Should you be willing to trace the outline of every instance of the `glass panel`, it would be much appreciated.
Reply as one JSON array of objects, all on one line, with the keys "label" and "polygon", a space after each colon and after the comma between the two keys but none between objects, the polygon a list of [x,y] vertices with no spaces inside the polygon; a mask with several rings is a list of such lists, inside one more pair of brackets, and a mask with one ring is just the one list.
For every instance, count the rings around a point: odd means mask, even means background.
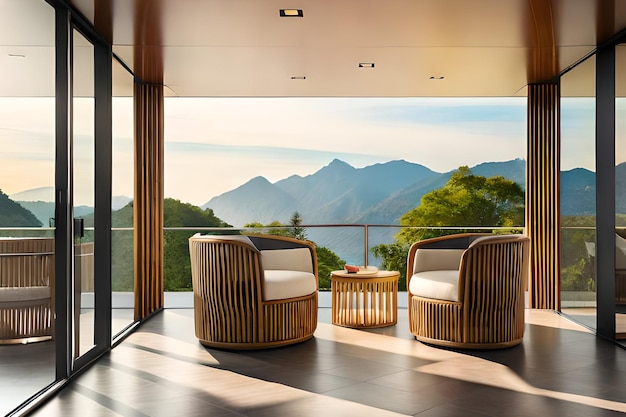
[{"label": "glass panel", "polygon": [[623,78],[626,73],[626,45],[617,45],[616,50],[616,135],[615,139],[616,169],[616,244],[615,300],[616,304],[616,337],[622,344],[626,344],[626,240],[621,239],[626,237],[626,82]]},{"label": "glass panel", "polygon": [[595,57],[591,57],[561,78],[561,223],[562,231],[561,268],[561,310],[575,320],[593,329],[596,329],[596,316],[595,235],[596,219],[595,200],[596,196],[595,167]]},{"label": "glass panel", "polygon": [[93,268],[94,250],[94,224],[93,219],[95,200],[95,111],[94,88],[94,46],[74,29],[73,34],[73,100],[72,115],[73,119],[72,152],[73,209],[74,213],[74,283],[75,341],[74,352],[77,357],[84,354],[94,346],[94,272]]},{"label": "glass panel", "polygon": [[[167,308],[174,292],[178,297],[191,289],[188,238],[197,231],[208,233],[226,223],[250,233],[295,234],[294,213],[298,214],[308,238],[318,244],[319,290],[330,289],[330,271],[343,268],[345,263],[404,271],[410,236],[397,236],[403,225],[421,225],[426,233],[455,233],[450,226],[474,226],[489,233],[498,225],[507,231],[524,229],[523,196],[525,173],[527,101],[524,97],[497,98],[206,98],[166,97],[165,102],[165,133],[164,276]],[[433,210],[440,218],[424,216],[422,223],[400,222],[401,218],[419,206],[424,195],[445,186],[452,172],[463,166],[469,166],[473,175],[487,178],[502,176],[521,187],[511,187],[504,210],[494,208],[490,217],[473,215],[470,225],[463,222],[468,216]],[[486,187],[467,194],[468,207],[481,207],[487,193]],[[455,202],[447,207],[457,207],[462,204]],[[400,288],[406,288],[401,277]]]},{"label": "glass panel", "polygon": [[[55,380],[55,357],[53,289],[54,285],[54,228],[48,225],[54,215],[55,142],[54,57],[54,9],[41,0],[3,1],[0,18],[0,145],[0,415],[6,415]],[[25,295],[32,291],[42,294],[43,300],[34,301]],[[6,287],[18,287],[14,299],[10,298]]]},{"label": "glass panel", "polygon": [[114,337],[134,321],[134,277],[133,208],[132,199],[134,194],[133,173],[133,137],[134,133],[133,116],[133,77],[117,61],[113,60],[113,88],[112,111],[113,132],[112,203],[112,298],[113,307],[112,316],[112,333]]}]

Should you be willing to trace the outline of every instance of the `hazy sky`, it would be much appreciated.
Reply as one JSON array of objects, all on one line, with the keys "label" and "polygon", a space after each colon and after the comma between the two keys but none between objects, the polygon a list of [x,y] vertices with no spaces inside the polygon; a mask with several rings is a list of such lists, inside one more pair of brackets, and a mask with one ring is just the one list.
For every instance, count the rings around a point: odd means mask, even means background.
[{"label": "hazy sky", "polygon": [[166,195],[201,205],[217,195],[241,185],[253,177],[261,175],[273,182],[295,174],[306,177],[338,158],[358,168],[377,163],[401,159],[424,165],[438,172],[453,170],[461,165],[473,165],[486,161],[501,161],[525,157],[526,103],[524,99],[475,100],[471,102],[463,99],[405,99],[321,98],[177,99],[166,99]]},{"label": "hazy sky", "polygon": [[[256,176],[263,176],[272,182],[294,175],[308,176],[338,158],[358,168],[377,163],[401,159],[424,165],[437,172],[445,172],[466,165],[472,166],[487,161],[503,161],[526,157],[526,100],[522,98],[488,99],[360,98],[201,98],[167,98],[165,102],[165,195],[200,205],[213,197],[237,187]],[[34,188],[54,185],[54,101],[46,98],[28,99],[0,98],[0,189],[9,194]],[[593,101],[582,100],[563,105],[563,124],[562,169],[583,167],[594,171],[593,138]],[[132,196],[132,100],[117,98],[114,102],[114,194]],[[76,114],[75,135],[84,137],[94,130],[85,106]],[[94,165],[77,155],[77,172],[90,172]],[[87,185],[81,194],[90,194]]]}]

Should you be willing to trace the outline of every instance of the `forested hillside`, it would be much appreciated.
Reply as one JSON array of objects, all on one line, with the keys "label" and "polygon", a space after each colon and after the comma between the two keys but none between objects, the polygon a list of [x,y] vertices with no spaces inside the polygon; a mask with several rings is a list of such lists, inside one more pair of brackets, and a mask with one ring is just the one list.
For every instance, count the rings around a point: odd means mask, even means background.
[{"label": "forested hillside", "polygon": [[[112,256],[113,284],[114,291],[133,291],[133,230],[133,202],[129,202],[124,208],[113,212],[112,217],[113,229],[127,228],[132,230],[113,230]],[[164,231],[164,247],[165,291],[187,291],[192,290],[188,243],[188,238],[198,231],[192,229],[188,231]],[[231,226],[216,217],[211,209],[203,209],[188,203],[184,203],[174,199],[166,198],[164,202],[164,227],[229,227]]]},{"label": "forested hillside", "polygon": [[23,207],[19,204],[12,200],[4,193],[0,189],[0,227],[41,227],[42,224],[33,213]]}]

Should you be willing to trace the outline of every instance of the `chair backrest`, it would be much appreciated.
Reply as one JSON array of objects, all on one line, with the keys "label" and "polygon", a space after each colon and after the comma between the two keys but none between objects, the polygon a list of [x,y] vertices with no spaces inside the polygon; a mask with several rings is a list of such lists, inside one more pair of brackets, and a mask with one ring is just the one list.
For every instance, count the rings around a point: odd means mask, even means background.
[{"label": "chair backrest", "polygon": [[314,273],[314,264],[312,260],[312,255],[310,250],[306,248],[296,248],[292,249],[287,249],[265,250],[261,250],[261,259],[263,270],[288,270]]},{"label": "chair backrest", "polygon": [[229,242],[238,242],[249,246],[259,253],[261,258],[261,265],[264,270],[290,270],[315,273],[316,261],[314,247],[305,242],[294,239],[279,237],[260,235],[203,235],[199,233],[192,236],[191,240],[215,240]]},{"label": "chair backrest", "polygon": [[463,249],[419,249],[415,251],[413,274],[426,271],[447,270],[459,270],[462,256],[465,250]]},{"label": "chair backrest", "polygon": [[413,270],[408,272],[412,274],[425,271],[448,270],[459,270],[462,256],[464,252],[475,240],[485,236],[492,236],[484,234],[468,233],[466,234],[452,235],[435,238],[422,241],[416,243],[417,247],[412,260]]},{"label": "chair backrest", "polygon": [[240,242],[248,245],[254,248],[256,248],[252,242],[249,237],[242,235],[204,235],[200,233],[195,233],[191,239],[208,240],[216,240],[229,241]]},{"label": "chair backrest", "polygon": [[43,286],[48,287],[54,284],[54,238],[2,238],[0,241],[0,287],[30,287]]},{"label": "chair backrest", "polygon": [[493,235],[476,239],[463,254],[461,265],[459,287],[459,300],[476,299],[478,304],[485,303],[491,303],[508,302],[505,293],[516,297],[520,296],[527,285],[528,274],[529,238],[522,235]]}]

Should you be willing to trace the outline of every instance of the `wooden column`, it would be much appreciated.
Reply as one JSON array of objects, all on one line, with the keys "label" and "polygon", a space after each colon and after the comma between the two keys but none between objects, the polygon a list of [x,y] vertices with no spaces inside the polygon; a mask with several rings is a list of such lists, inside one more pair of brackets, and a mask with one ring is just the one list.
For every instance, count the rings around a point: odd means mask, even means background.
[{"label": "wooden column", "polygon": [[136,45],[134,49],[133,69],[135,74],[134,93],[135,113],[135,190],[134,207],[135,281],[135,320],[141,320],[164,307],[163,231],[164,167],[164,114],[163,65],[161,31],[159,24],[162,20],[162,5],[160,1],[148,0],[135,0],[134,5],[134,40]]},{"label": "wooden column", "polygon": [[163,207],[164,191],[163,187],[164,171],[164,140],[163,129],[164,107],[162,86],[136,82],[134,89],[135,115],[135,183],[134,216],[135,268],[134,272],[135,282],[135,320],[141,320],[164,306],[163,268]]},{"label": "wooden column", "polygon": [[530,308],[560,310],[560,249],[561,245],[560,226],[560,114],[559,87],[557,83],[543,83],[528,85],[528,135],[526,193],[526,229],[531,242],[529,288]]}]

